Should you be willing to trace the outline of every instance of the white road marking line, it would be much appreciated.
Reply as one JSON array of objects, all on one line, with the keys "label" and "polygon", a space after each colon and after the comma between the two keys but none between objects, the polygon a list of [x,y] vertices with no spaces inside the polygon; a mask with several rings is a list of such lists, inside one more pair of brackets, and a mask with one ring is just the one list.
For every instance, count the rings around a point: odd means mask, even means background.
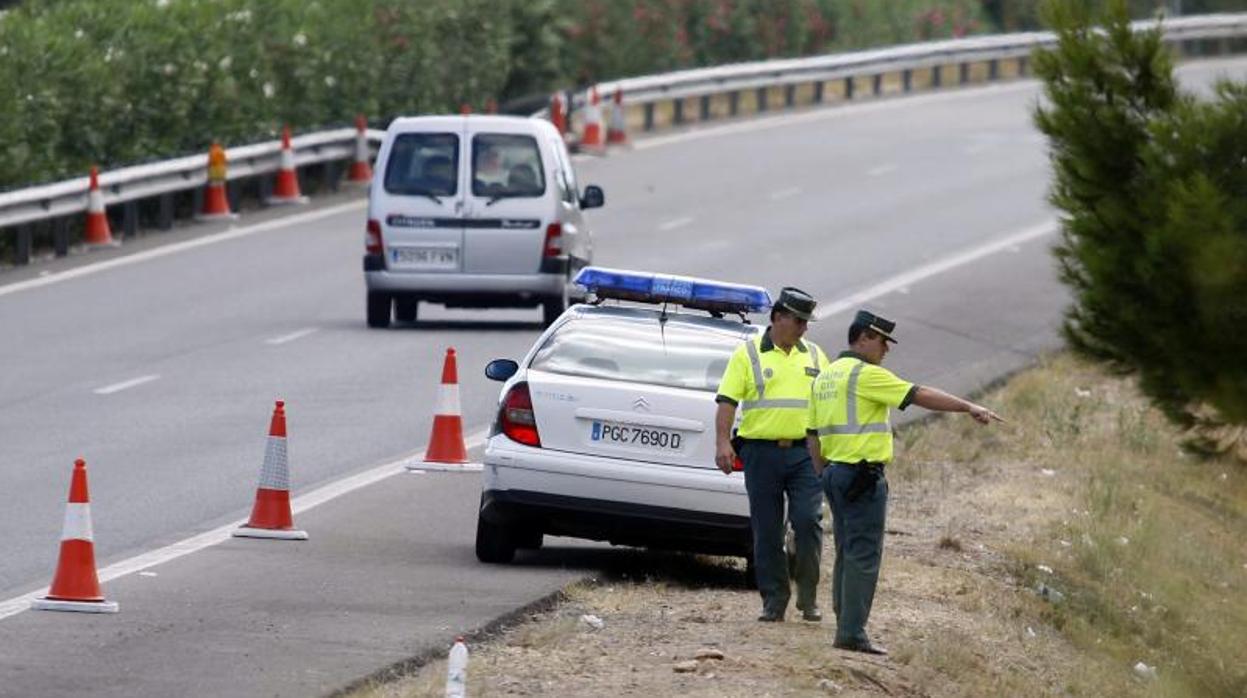
[{"label": "white road marking line", "polygon": [[96,389],[92,392],[99,395],[108,395],[160,379],[159,374],[150,374]]},{"label": "white road marking line", "polygon": [[1056,221],[1049,221],[1025,229],[1003,238],[998,239],[899,274],[854,294],[818,307],[815,312],[816,319],[822,320],[847,310],[854,309],[867,301],[910,286],[922,280],[974,261],[989,255],[1056,232],[1057,226]]},{"label": "white road marking line", "polygon": [[127,266],[197,248],[220,243],[273,229],[312,221],[367,207],[367,200],[357,201],[275,219],[198,238],[70,269],[63,272],[34,278],[0,287],[0,296],[16,293],[98,273],[110,269]]},{"label": "white road marking line", "polygon": [[897,166],[893,164],[884,164],[870,169],[867,173],[869,177],[878,177],[892,172],[896,170]]},{"label": "white road marking line", "polygon": [[[98,571],[99,582],[105,583],[137,572],[141,574],[151,568],[232,539],[232,532],[248,520],[240,519],[214,529],[116,563]],[[421,448],[401,457],[363,472],[328,483],[291,501],[292,514],[298,514],[392,476],[407,472],[406,463],[423,460],[425,446]],[[28,609],[32,600],[46,595],[48,588],[44,587],[0,602],[0,621]],[[466,436],[465,445],[469,449],[483,445],[490,431],[486,427]]]},{"label": "white road marking line", "polygon": [[683,227],[691,223],[695,220],[693,217],[682,217],[663,222],[658,225],[658,230],[664,232]]},{"label": "white road marking line", "polygon": [[797,114],[779,114],[775,116],[757,118],[663,136],[642,139],[636,142],[632,149],[640,151],[672,144],[781,127],[785,126],[847,117],[921,105],[1020,92],[1035,91],[1037,83],[1031,79],[1013,83],[924,95],[908,96],[904,98],[831,106]]},{"label": "white road marking line", "polygon": [[803,190],[799,187],[792,187],[771,192],[768,196],[771,201],[776,201],[792,197],[800,194]]},{"label": "white road marking line", "polygon": [[271,345],[279,345],[293,341],[317,332],[319,328],[313,327],[309,327],[293,332],[289,334],[265,340],[265,343]]}]

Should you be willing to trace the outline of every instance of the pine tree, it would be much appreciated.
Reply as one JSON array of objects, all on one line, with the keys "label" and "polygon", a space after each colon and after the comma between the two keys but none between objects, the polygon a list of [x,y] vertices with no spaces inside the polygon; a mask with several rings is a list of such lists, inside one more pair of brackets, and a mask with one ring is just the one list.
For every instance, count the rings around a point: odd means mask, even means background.
[{"label": "pine tree", "polygon": [[1075,297],[1063,326],[1073,349],[1139,376],[1141,388],[1173,419],[1184,425],[1247,424],[1247,332],[1238,331],[1247,317],[1247,134],[1247,87],[1221,83],[1214,99],[1205,103],[1178,91],[1160,29],[1132,32],[1125,0],[1110,1],[1098,28],[1085,4],[1074,0],[1051,0],[1044,14],[1058,36],[1058,47],[1035,55],[1035,71],[1044,81],[1045,102],[1035,109],[1036,126],[1049,138],[1054,178],[1049,200],[1062,214],[1062,239],[1056,250],[1061,276]]}]

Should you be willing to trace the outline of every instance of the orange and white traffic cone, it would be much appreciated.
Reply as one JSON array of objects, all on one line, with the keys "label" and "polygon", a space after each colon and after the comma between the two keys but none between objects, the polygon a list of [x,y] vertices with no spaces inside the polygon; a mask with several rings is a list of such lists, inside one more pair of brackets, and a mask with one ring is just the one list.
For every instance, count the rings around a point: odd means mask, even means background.
[{"label": "orange and white traffic cone", "polygon": [[623,101],[622,88],[616,88],[612,106],[610,119],[607,131],[607,143],[613,145],[624,145],[628,144],[626,117]]},{"label": "orange and white traffic cone", "polygon": [[468,462],[466,445],[464,438],[457,375],[457,363],[455,349],[448,348],[445,357],[438,398],[430,439],[423,462],[407,464],[407,469],[415,470],[480,471],[481,465]]},{"label": "orange and white traffic cone", "polygon": [[116,613],[120,609],[118,603],[105,600],[99,583],[95,561],[86,469],[85,461],[79,457],[74,464],[63,528],[59,558],[52,583],[46,596],[32,601],[33,609],[100,613]]},{"label": "orange and white traffic cone", "polygon": [[304,531],[294,529],[289,492],[290,488],[286,438],[286,421],[283,401],[278,399],[272,416],[268,441],[252,514],[248,523],[233,532],[233,536],[293,540],[308,540],[308,534]]},{"label": "orange and white traffic cone", "polygon": [[97,166],[91,166],[89,180],[87,216],[84,234],[86,244],[90,247],[114,247],[119,245],[113,238],[107,217],[102,193],[99,187]]},{"label": "orange and white traffic cone", "polygon": [[226,188],[226,182],[227,160],[225,151],[219,144],[214,142],[211,146],[208,156],[208,179],[201,211],[195,218],[200,221],[207,221],[239,218],[230,209]]},{"label": "orange and white traffic cone", "polygon": [[567,125],[563,97],[561,93],[556,93],[551,97],[549,110],[550,118],[552,124],[558,132],[566,141],[567,137]]},{"label": "orange and white traffic cone", "polygon": [[370,154],[367,136],[367,122],[365,116],[361,114],[356,117],[355,125],[357,129],[354,160],[348,173],[347,182],[351,184],[364,185],[370,184],[373,174],[370,162]]},{"label": "orange and white traffic cone", "polygon": [[282,133],[282,140],[280,166],[276,179],[273,192],[266,202],[270,205],[293,204],[304,204],[308,203],[308,198],[301,195],[297,174],[289,127],[285,126]]},{"label": "orange and white traffic cone", "polygon": [[605,149],[602,130],[602,115],[599,96],[596,86],[590,89],[589,99],[585,109],[583,134],[580,143],[580,150],[588,152],[603,153]]}]

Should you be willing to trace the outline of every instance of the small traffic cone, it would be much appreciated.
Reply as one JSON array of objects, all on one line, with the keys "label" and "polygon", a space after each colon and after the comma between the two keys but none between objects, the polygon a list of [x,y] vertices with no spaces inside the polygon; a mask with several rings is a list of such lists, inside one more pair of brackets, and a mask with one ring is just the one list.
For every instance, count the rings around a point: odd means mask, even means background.
[{"label": "small traffic cone", "polygon": [[604,152],[604,145],[602,129],[602,116],[600,104],[600,98],[596,86],[590,89],[589,101],[585,108],[584,129],[579,148],[583,151],[599,153]]},{"label": "small traffic cone", "polygon": [[563,101],[562,93],[556,93],[551,96],[549,111],[550,119],[552,124],[558,132],[566,141],[567,135],[567,127],[566,116]]},{"label": "small traffic cone", "polygon": [[498,105],[496,100],[492,98],[488,98],[485,104],[485,113],[490,114],[498,114]]},{"label": "small traffic cone", "polygon": [[102,193],[99,187],[97,166],[91,166],[89,180],[87,216],[84,237],[87,245],[94,248],[105,247],[114,247],[119,245],[113,238],[107,217]]},{"label": "small traffic cone", "polygon": [[472,107],[466,103],[462,103],[460,109],[461,115],[468,115],[472,114]]},{"label": "small traffic cone", "polygon": [[355,156],[347,177],[347,182],[351,184],[366,185],[370,184],[373,174],[370,162],[370,154],[367,136],[367,122],[365,116],[361,114],[356,117],[355,125],[357,130],[355,148]]},{"label": "small traffic cone", "polygon": [[278,399],[272,416],[268,441],[255,502],[249,522],[233,532],[232,536],[293,540],[308,540],[308,534],[304,531],[294,529],[289,494],[289,472],[287,459],[286,428],[284,401]]},{"label": "small traffic cone", "polygon": [[226,153],[219,143],[214,142],[211,146],[208,156],[208,181],[204,196],[203,206],[196,219],[200,221],[207,221],[227,219],[236,219],[238,215],[230,211],[226,188],[226,180],[227,162]]},{"label": "small traffic cone", "polygon": [[295,159],[292,147],[289,126],[283,126],[280,167],[276,179],[273,193],[267,200],[268,205],[297,204],[305,204],[309,199],[301,194],[295,164]]},{"label": "small traffic cone", "polygon": [[623,97],[622,88],[616,88],[613,101],[607,133],[607,143],[613,145],[624,145],[628,143],[626,118],[626,114],[623,105]]},{"label": "small traffic cone", "polygon": [[80,458],[75,461],[64,521],[59,559],[52,583],[46,596],[32,601],[32,609],[101,613],[116,613],[120,609],[118,603],[105,600],[100,587],[95,561],[86,469],[85,461]]},{"label": "small traffic cone", "polygon": [[422,463],[413,463],[406,466],[410,470],[433,470],[466,471],[481,470],[480,464],[469,464],[464,437],[457,377],[457,363],[455,349],[448,348],[445,356],[437,407],[434,417],[430,440]]}]

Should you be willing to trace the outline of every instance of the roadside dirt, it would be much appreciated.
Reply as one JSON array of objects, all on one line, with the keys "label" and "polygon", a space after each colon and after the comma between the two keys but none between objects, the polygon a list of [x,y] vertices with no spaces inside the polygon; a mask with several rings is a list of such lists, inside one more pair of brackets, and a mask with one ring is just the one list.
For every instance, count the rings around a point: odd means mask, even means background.
[{"label": "roadside dirt", "polygon": [[[898,439],[899,461],[891,476],[891,500],[883,570],[869,631],[892,655],[884,659],[832,649],[834,623],[828,598],[832,559],[829,517],[820,598],[827,618],[820,624],[802,622],[792,608],[785,624],[758,623],[759,596],[743,586],[741,566],[734,560],[620,551],[615,567],[589,583],[572,586],[559,606],[547,613],[533,615],[486,642],[475,644],[469,668],[469,695],[532,696],[993,696],[1064,695],[1079,672],[1096,671],[1058,632],[1043,623],[1046,602],[1025,585],[1006,552],[1051,535],[1051,523],[1071,511],[1073,476],[1017,462],[996,462],[991,459],[993,439],[1009,438],[1009,431],[983,432],[963,418],[945,418]],[[439,660],[408,679],[373,687],[358,696],[443,695],[446,663]]]}]

